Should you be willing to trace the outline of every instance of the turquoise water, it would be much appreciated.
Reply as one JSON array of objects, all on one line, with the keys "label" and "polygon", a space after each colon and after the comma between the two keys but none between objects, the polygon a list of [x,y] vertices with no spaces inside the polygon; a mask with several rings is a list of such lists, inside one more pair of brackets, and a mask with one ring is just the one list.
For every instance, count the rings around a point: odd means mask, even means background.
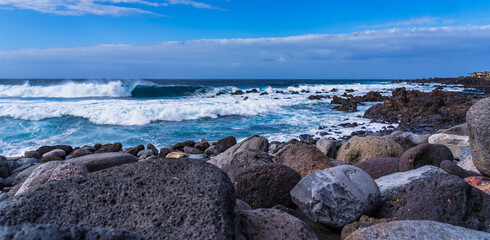
[{"label": "turquoise water", "polygon": [[[421,86],[405,83],[393,83],[389,80],[82,80],[0,80],[0,154],[8,156],[17,156],[42,145],[65,144],[76,146],[90,145],[101,143],[121,142],[125,148],[140,144],[152,143],[159,147],[185,140],[198,140],[203,138],[212,141],[231,135],[241,139],[253,134],[263,135],[271,140],[285,141],[303,134],[310,134],[320,137],[319,126],[334,126],[346,122],[364,123],[365,130],[376,131],[387,125],[375,123],[359,117],[372,103],[357,107],[359,112],[347,113],[332,110],[333,106],[327,98],[320,101],[306,99],[312,94],[330,96],[343,94],[346,89],[354,89],[353,95],[362,95],[373,90],[389,96],[393,88],[402,87],[427,91],[433,90],[433,86]],[[225,94],[216,96],[219,92],[229,93],[239,90],[247,91],[255,88],[260,92],[268,91],[268,95],[253,93],[238,95]],[[337,128],[335,133],[326,137],[341,137],[361,128]],[[333,88],[337,88],[338,92],[329,92]],[[300,94],[291,94],[290,91],[298,91]],[[286,93],[274,93],[282,90]]]}]

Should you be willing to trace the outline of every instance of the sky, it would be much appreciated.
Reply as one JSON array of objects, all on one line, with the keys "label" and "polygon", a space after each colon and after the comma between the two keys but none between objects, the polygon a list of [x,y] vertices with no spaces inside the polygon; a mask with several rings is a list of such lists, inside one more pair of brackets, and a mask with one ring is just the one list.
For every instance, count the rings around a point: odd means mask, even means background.
[{"label": "sky", "polygon": [[410,1],[392,0],[305,0],[301,1],[279,0],[34,0],[0,0],[0,78],[164,78],[243,78],[374,79],[400,79],[430,77],[448,77],[464,75],[476,71],[490,70],[490,0],[414,0]]}]

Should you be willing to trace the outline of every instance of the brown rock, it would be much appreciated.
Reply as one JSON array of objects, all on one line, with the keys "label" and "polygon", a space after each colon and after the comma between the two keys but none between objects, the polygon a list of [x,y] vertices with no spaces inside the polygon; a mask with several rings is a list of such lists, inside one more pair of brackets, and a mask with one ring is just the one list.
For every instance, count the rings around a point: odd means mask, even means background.
[{"label": "brown rock", "polygon": [[122,147],[122,144],[120,143],[115,143],[113,144],[106,144],[101,146],[95,153],[115,152],[117,152],[121,151]]},{"label": "brown rock", "polygon": [[464,180],[472,186],[484,192],[489,195],[490,195],[490,178],[481,176],[475,176],[471,177],[468,177],[464,179]]},{"label": "brown rock", "polygon": [[47,181],[47,182],[55,180],[59,180],[75,176],[82,176],[88,174],[88,169],[84,164],[78,163],[62,163],[62,164],[55,168],[51,174],[51,175]]},{"label": "brown rock", "polygon": [[90,151],[82,148],[75,150],[72,155],[73,158],[75,158],[91,154],[94,154]]},{"label": "brown rock", "polygon": [[400,157],[403,152],[403,147],[399,144],[392,140],[386,137],[373,136],[361,137],[354,136],[345,144],[340,148],[337,154],[337,160],[352,164],[373,158],[380,157]]},{"label": "brown rock", "polygon": [[427,165],[431,165],[439,167],[441,162],[445,160],[453,160],[453,155],[449,148],[443,145],[437,144],[432,144],[424,143],[426,144],[421,144],[415,147],[411,148],[405,152],[403,154],[400,158],[399,171],[407,171],[411,170]]},{"label": "brown rock", "polygon": [[398,172],[399,164],[399,158],[385,157],[376,157],[378,158],[374,158],[363,161],[355,164],[355,166],[360,168],[367,172],[373,179],[375,179],[394,173]]},{"label": "brown rock", "polygon": [[314,146],[299,142],[295,142],[286,146],[284,150],[280,151],[274,158],[274,162],[283,164],[293,169],[299,173],[303,177],[311,173],[328,168],[333,167],[332,162],[320,151]]}]

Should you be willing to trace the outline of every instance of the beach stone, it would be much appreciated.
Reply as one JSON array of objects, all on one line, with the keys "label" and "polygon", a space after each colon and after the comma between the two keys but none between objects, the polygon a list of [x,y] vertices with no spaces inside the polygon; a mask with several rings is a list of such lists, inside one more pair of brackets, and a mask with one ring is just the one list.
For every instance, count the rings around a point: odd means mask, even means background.
[{"label": "beach stone", "polygon": [[26,151],[24,154],[25,158],[31,158],[40,159],[40,155],[41,156],[37,151],[33,150],[34,151]]},{"label": "beach stone", "polygon": [[72,155],[73,158],[77,158],[80,157],[87,155],[93,154],[94,153],[86,149],[81,148],[76,150],[75,150]]},{"label": "beach stone", "polygon": [[15,194],[16,195],[26,192],[42,185],[47,182],[53,172],[58,166],[62,164],[60,161],[51,161],[53,162],[48,162],[43,164],[39,166],[33,171]]},{"label": "beach stone", "polygon": [[56,149],[52,150],[42,155],[43,159],[44,158],[52,156],[57,157],[63,159],[66,157],[66,152],[64,150],[60,149]]},{"label": "beach stone", "polygon": [[161,148],[159,154],[159,156],[163,158],[168,154],[171,152],[168,148]]},{"label": "beach stone", "polygon": [[481,176],[472,176],[464,179],[467,183],[476,188],[486,193],[486,194],[490,195],[490,178]]},{"label": "beach stone", "polygon": [[349,224],[345,225],[342,229],[341,235],[341,239],[345,239],[346,238],[354,232],[360,229],[366,228],[382,223],[386,223],[390,221],[389,219],[381,219],[371,218],[367,216],[363,215],[364,216],[361,216],[359,220]]},{"label": "beach stone", "polygon": [[198,149],[202,151],[205,151],[208,147],[209,149],[210,145],[209,142],[204,139],[201,139],[201,141],[196,143],[195,146]]},{"label": "beach stone", "polygon": [[363,137],[354,136],[346,143],[339,149],[337,156],[337,160],[343,161],[350,164],[354,164],[365,160],[377,157],[400,157],[404,150],[402,146],[394,141],[386,137],[371,136]]},{"label": "beach stone", "polygon": [[461,161],[471,156],[471,150],[470,146],[467,146],[459,150],[459,160]]},{"label": "beach stone", "polygon": [[167,154],[165,158],[174,159],[187,158],[188,155],[182,152],[172,152],[168,154]]},{"label": "beach stone", "polygon": [[441,144],[449,148],[451,151],[453,155],[454,159],[459,159],[459,153],[462,148],[470,146],[469,145],[469,138],[468,136],[464,136],[445,134],[439,133],[441,134],[435,134],[430,136],[428,142],[431,144]]},{"label": "beach stone", "polygon": [[486,176],[490,176],[490,107],[490,97],[481,100],[474,104],[468,111],[466,117],[469,129],[469,133],[471,149],[473,160],[475,166],[479,171],[481,173]]},{"label": "beach stone", "polygon": [[283,205],[290,208],[296,207],[295,206],[291,199],[290,192],[301,179],[301,176],[294,170],[282,164],[273,163],[271,164],[264,164],[249,166],[232,165],[225,168],[224,170],[230,178],[235,188],[237,198],[244,201],[253,208],[270,208],[276,205]]},{"label": "beach stone", "polygon": [[30,165],[38,164],[39,162],[39,160],[35,158],[22,158],[16,161],[19,165],[23,166],[27,165],[32,166]]},{"label": "beach stone", "polygon": [[153,151],[153,155],[159,155],[159,151],[158,150],[153,144],[149,143],[147,145],[147,149],[151,149]]},{"label": "beach stone", "polygon": [[[247,150],[257,150],[261,153],[262,152],[267,152],[269,147],[268,140],[264,138],[257,135],[252,135],[243,140],[239,143],[234,145],[223,152],[214,157],[216,160],[217,164],[220,168],[231,164],[232,161],[235,154]],[[245,154],[241,154],[244,156],[238,158],[242,159],[248,155],[253,156],[254,160],[258,157],[257,154],[253,154],[249,152]],[[217,149],[223,147],[217,147],[220,145],[219,140],[215,145]],[[227,143],[231,143],[233,139],[229,138]],[[263,158],[259,156],[259,160]]]},{"label": "beach stone", "polygon": [[306,216],[313,221],[332,227],[341,227],[356,220],[363,214],[365,214],[373,210],[377,207],[380,195],[380,192],[376,183],[368,174],[361,169],[350,165],[344,165],[315,172],[304,177],[291,191],[291,196],[293,201]]},{"label": "beach stone", "polygon": [[9,197],[10,196],[6,193],[2,192],[0,192],[0,202],[8,199]]},{"label": "beach stone", "polygon": [[137,157],[140,158],[143,156],[149,156],[153,155],[154,151],[153,153],[153,150],[149,149],[146,149],[142,150],[137,153]]},{"label": "beach stone", "polygon": [[335,141],[334,140],[326,139],[321,139],[316,142],[316,146],[318,149],[319,150],[328,157],[334,159],[336,158],[337,150],[335,145],[336,145]]},{"label": "beach stone", "polygon": [[[137,154],[141,151],[145,149],[144,145],[139,145],[134,147],[133,147],[129,149],[128,150],[127,152],[135,156],[137,156]],[[154,154],[157,155],[159,154]]]},{"label": "beach stone", "polygon": [[473,162],[472,156],[470,156],[462,160],[458,163],[458,167],[459,166],[464,169],[470,172],[471,172],[471,174],[481,175],[481,174],[476,168]]},{"label": "beach stone", "polygon": [[16,225],[25,223],[52,224],[59,226],[74,225],[85,227],[95,227],[112,228],[135,232],[149,239],[233,239],[235,235],[235,221],[234,214],[235,196],[233,186],[227,175],[216,167],[201,161],[182,159],[165,159],[141,161],[130,165],[123,165],[100,171],[90,173],[84,178],[76,177],[50,182],[32,191],[15,197],[15,201],[4,201],[0,203],[0,225]]},{"label": "beach stone", "polygon": [[217,166],[221,168],[225,168],[226,166],[235,165],[245,165],[249,166],[257,164],[263,164],[272,163],[272,156],[271,156],[266,152],[264,152],[260,150],[244,149],[234,153],[231,157],[223,160],[217,159]]},{"label": "beach stone", "polygon": [[378,158],[374,158],[363,161],[360,162],[355,164],[355,166],[360,168],[367,172],[373,179],[377,179],[383,176],[398,172],[399,164],[399,158],[387,157],[376,157]]},{"label": "beach stone", "polygon": [[65,151],[66,155],[71,154],[69,153],[73,152],[73,148],[71,146],[67,145],[58,145],[54,146],[43,146],[37,149],[36,151],[38,152],[39,156],[43,156],[46,153],[56,149],[61,149]]},{"label": "beach stone", "polygon": [[236,201],[235,205],[235,209],[236,213],[238,211],[248,210],[252,210],[252,207],[245,202],[237,198]]},{"label": "beach stone", "polygon": [[440,164],[440,168],[447,172],[447,173],[452,174],[461,178],[465,178],[471,175],[468,171],[465,170],[458,166],[455,162],[449,160],[445,160]]},{"label": "beach stone", "polygon": [[50,155],[50,156],[43,157],[40,161],[44,163],[54,161],[62,161],[65,159],[57,156]]},{"label": "beach stone", "polygon": [[180,142],[174,145],[173,146],[173,150],[182,150],[184,147],[189,146],[194,146],[195,144],[195,142],[193,141],[187,141],[183,142]]},{"label": "beach stone", "polygon": [[303,177],[311,173],[321,170],[329,168],[333,166],[332,162],[328,159],[326,155],[324,154],[314,146],[305,143],[299,142],[295,142],[288,145],[274,156],[274,162],[283,164],[293,169],[299,173]]},{"label": "beach stone", "polygon": [[137,158],[132,155],[127,153],[113,152],[108,152],[106,153],[98,153],[87,155],[80,157],[67,160],[64,162],[73,163],[79,163],[83,164],[87,167],[90,172],[92,172],[112,167],[124,164],[137,162]]},{"label": "beach stone", "polygon": [[[15,162],[7,160],[8,159],[0,155],[0,177],[5,178],[9,177],[11,173],[11,171],[18,167],[12,166],[16,163]],[[13,168],[14,167],[16,168]]]},{"label": "beach stone", "polygon": [[391,222],[378,224],[371,227],[360,229],[349,236],[344,240],[362,240],[369,239],[390,240],[394,239],[399,240],[428,239],[448,239],[475,240],[490,239],[490,234],[485,232],[477,231],[449,224],[432,221],[416,220],[405,220],[403,221],[393,221]]},{"label": "beach stone", "polygon": [[97,144],[94,144],[93,148],[95,149],[94,154],[95,152],[95,151],[99,150],[102,146],[103,145],[99,143],[95,143]]},{"label": "beach stone", "polygon": [[267,240],[271,239],[284,240],[297,239],[312,240],[316,240],[317,238],[315,234],[305,223],[289,214],[277,209],[257,209],[255,210],[251,210],[239,211],[238,214],[240,218],[240,231],[247,239],[254,240]]},{"label": "beach stone", "polygon": [[205,153],[203,151],[198,149],[194,147],[187,146],[183,148],[183,151],[188,154],[201,154]]},{"label": "beach stone", "polygon": [[24,182],[30,175],[40,164],[36,164],[25,169],[18,173],[16,173],[11,175],[7,178],[5,180],[6,185],[11,186]]},{"label": "beach stone", "polygon": [[406,190],[411,183],[416,180],[421,179],[426,179],[431,177],[437,174],[447,174],[445,171],[437,167],[428,165],[429,166],[424,166],[414,170],[404,172],[400,172],[381,177],[375,180],[379,188],[381,196],[381,201],[387,201],[393,199],[395,195],[399,192]]},{"label": "beach stone", "polygon": [[204,154],[209,155],[207,156],[215,155],[216,146],[212,145],[211,146],[207,148],[204,152]]},{"label": "beach stone", "polygon": [[131,240],[144,240],[145,238],[141,235],[121,230],[98,228],[86,228],[75,226],[71,226],[59,227],[54,225],[42,224],[21,224],[23,225],[9,226],[0,226],[0,239],[19,240],[76,240],[80,239],[89,240],[120,240],[124,239]]},{"label": "beach stone", "polygon": [[88,169],[84,164],[78,163],[62,163],[62,164],[56,167],[51,174],[51,175],[47,181],[59,180],[64,179],[70,177],[87,175],[89,173]]},{"label": "beach stone", "polygon": [[439,144],[421,144],[417,146],[412,148],[411,148],[404,152],[400,158],[399,171],[407,171],[411,170],[427,165],[431,165],[439,167],[441,162],[445,160],[453,160],[453,155],[449,148],[443,145]]},{"label": "beach stone", "polygon": [[414,180],[403,190],[396,193],[392,198],[382,202],[376,213],[376,217],[381,218],[387,218],[401,220],[429,220],[447,223],[477,230],[482,231],[490,231],[490,196],[479,190],[474,188],[461,178],[450,174],[436,174],[431,177]]},{"label": "beach stone", "polygon": [[398,143],[406,150],[413,147],[423,143],[428,143],[428,138],[432,135],[428,134],[417,134],[410,132],[409,132],[396,131],[391,134],[390,134],[389,138],[393,140]]},{"label": "beach stone", "polygon": [[122,149],[122,144],[120,143],[115,143],[113,144],[107,144],[100,146],[100,148],[94,153],[99,153],[116,152],[120,152]]},{"label": "beach stone", "polygon": [[448,129],[442,130],[441,133],[446,134],[456,135],[461,136],[469,136],[469,130],[468,125],[467,123],[463,123],[452,127]]}]

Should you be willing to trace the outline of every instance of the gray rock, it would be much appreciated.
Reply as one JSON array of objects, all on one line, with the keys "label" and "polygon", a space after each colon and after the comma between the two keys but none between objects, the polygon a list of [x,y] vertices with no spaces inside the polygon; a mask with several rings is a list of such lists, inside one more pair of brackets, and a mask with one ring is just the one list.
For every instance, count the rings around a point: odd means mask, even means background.
[{"label": "gray rock", "polygon": [[5,180],[2,178],[0,178],[0,192],[5,186]]},{"label": "gray rock", "polygon": [[413,147],[423,143],[428,143],[428,139],[430,136],[430,134],[425,134],[421,135],[410,132],[406,132],[396,131],[391,134],[390,134],[389,138],[393,140],[398,143],[406,150]]},{"label": "gray rock", "polygon": [[395,173],[376,179],[375,181],[379,187],[379,190],[381,194],[381,200],[384,201],[391,200],[395,194],[406,189],[413,181],[420,179],[429,178],[439,173],[448,174],[443,170],[434,166],[427,165],[411,171]]},{"label": "gray rock", "polygon": [[0,155],[0,177],[5,178],[6,178],[10,175],[13,170],[19,167],[21,165],[14,161],[6,160],[8,159]]},{"label": "gray rock", "polygon": [[316,240],[317,238],[315,234],[305,223],[289,214],[277,209],[259,209],[255,210],[251,210],[239,211],[238,213],[240,217],[240,229],[242,233],[247,239],[256,240],[267,240],[271,239],[284,240],[296,239],[311,240]]},{"label": "gray rock", "polygon": [[163,158],[164,157],[170,153],[171,152],[170,149],[166,148],[161,148],[159,154],[159,156]]},{"label": "gray rock", "polygon": [[259,150],[246,149],[235,152],[230,158],[228,158],[223,160],[223,159],[217,161],[217,166],[221,168],[232,165],[244,165],[249,166],[257,164],[263,164],[272,163],[272,156],[271,156],[266,152],[261,151]]},{"label": "gray rock", "polygon": [[434,134],[429,137],[429,141],[427,141],[431,144],[441,144],[449,148],[451,151],[453,155],[454,159],[459,159],[459,153],[461,149],[469,146],[469,138],[468,136],[464,136],[447,134],[439,133],[441,134]]},{"label": "gray rock", "polygon": [[205,152],[194,147],[189,146],[185,146],[183,149],[184,152],[188,154],[202,154]]},{"label": "gray rock", "polygon": [[12,186],[13,185],[24,182],[37,167],[41,165],[42,164],[37,164],[29,167],[24,170],[23,170],[17,174],[12,174],[14,175],[9,176],[9,178],[5,179],[7,184]]},{"label": "gray rock", "polygon": [[[246,150],[258,150],[262,152],[268,152],[268,139],[264,138],[257,135],[253,135],[243,140],[239,143],[229,148],[225,151],[214,157],[219,167],[230,165],[234,154]],[[215,145],[218,150],[219,142]]]},{"label": "gray rock", "polygon": [[81,163],[87,166],[90,172],[96,171],[116,166],[124,164],[137,162],[137,158],[132,155],[127,153],[110,152],[108,153],[101,153],[93,154],[67,160],[64,162],[75,163]]},{"label": "gray rock", "polygon": [[15,194],[16,195],[26,192],[42,185],[47,182],[56,167],[57,167],[62,164],[61,162],[57,161],[53,161],[51,162],[45,163],[36,168],[30,175]]},{"label": "gray rock", "polygon": [[82,239],[87,240],[120,240],[124,239],[131,240],[144,240],[145,238],[141,235],[122,230],[118,230],[99,228],[85,228],[76,226],[68,227],[58,227],[54,225],[40,224],[22,224],[24,225],[8,226],[0,226],[0,239],[19,240],[78,240]]},{"label": "gray rock", "polygon": [[457,125],[445,130],[442,130],[441,133],[445,134],[449,134],[463,136],[469,136],[469,131],[468,124],[466,123],[458,125]]},{"label": "gray rock", "polygon": [[473,162],[472,156],[470,156],[462,160],[458,163],[458,166],[472,173],[477,175],[481,175],[481,174],[475,166]]},{"label": "gray rock", "polygon": [[52,155],[48,155],[48,156],[42,158],[40,161],[46,163],[44,162],[57,161],[62,161],[65,159],[57,156]]},{"label": "gray rock", "polygon": [[133,147],[127,150],[127,152],[135,156],[137,156],[137,154],[141,151],[145,149],[144,145],[140,145]]},{"label": "gray rock", "polygon": [[93,154],[93,152],[87,149],[81,148],[76,150],[75,150],[72,155],[73,158],[76,158],[88,155]]},{"label": "gray rock", "polygon": [[50,182],[30,192],[14,197],[15,201],[4,201],[0,203],[0,225],[16,225],[26,223],[53,224],[58,226],[75,225],[86,227],[100,227],[122,229],[138,233],[150,239],[233,239],[235,235],[235,221],[234,212],[235,198],[233,186],[227,175],[218,168],[202,161],[183,159],[173,159],[169,160],[147,160],[90,173],[84,178],[76,177]]},{"label": "gray rock", "polygon": [[315,172],[304,177],[291,191],[291,196],[294,202],[312,221],[321,223],[328,226],[335,227],[341,227],[356,220],[363,214],[367,213],[376,208],[380,196],[380,192],[376,183],[368,174],[361,169],[350,165],[344,165]]},{"label": "gray rock", "polygon": [[316,147],[323,153],[328,157],[334,159],[336,158],[337,150],[335,146],[336,145],[334,140],[326,139],[321,139],[316,142]]},{"label": "gray rock", "polygon": [[466,146],[468,147],[463,147],[465,148],[460,149],[459,154],[459,160],[462,161],[468,157],[472,156],[471,155],[471,150],[470,146]]},{"label": "gray rock", "polygon": [[204,154],[192,154],[187,157],[190,159],[201,160],[203,161],[209,158],[208,157],[208,156]]},{"label": "gray rock", "polygon": [[31,165],[38,164],[39,162],[39,160],[35,158],[23,158],[18,160],[17,159],[17,163],[21,165],[22,166],[27,165]]},{"label": "gray rock", "polygon": [[62,163],[62,164],[56,167],[49,178],[48,181],[59,180],[71,177],[78,176],[83,176],[88,174],[89,173],[88,168],[84,165],[80,163]]},{"label": "gray rock", "polygon": [[9,198],[8,194],[3,192],[0,192],[0,202],[1,202]]},{"label": "gray rock", "polygon": [[481,173],[486,176],[490,176],[490,107],[490,97],[481,100],[474,104],[468,111],[466,116],[467,124],[468,122],[471,150],[473,161],[475,166],[479,171]]},{"label": "gray rock", "polygon": [[490,239],[490,234],[444,223],[424,220],[404,220],[402,221],[393,221],[391,222],[378,224],[370,227],[361,229],[348,236],[345,240],[369,240],[373,239],[386,240],[390,240],[394,239],[401,240],[426,239],[445,239],[449,240],[452,239],[477,240]]},{"label": "gray rock", "polygon": [[39,156],[43,156],[46,153],[55,149],[61,149],[65,151],[66,155],[71,154],[69,153],[73,152],[73,148],[71,146],[65,145],[58,145],[54,146],[43,146],[37,149],[36,151],[38,152]]},{"label": "gray rock", "polygon": [[40,155],[37,151],[33,150],[34,151],[26,151],[24,154],[25,158],[31,158],[40,159]]},{"label": "gray rock", "polygon": [[60,149],[55,149],[53,150],[52,150],[42,155],[43,158],[50,156],[54,156],[64,159],[66,156],[66,152],[64,150]]},{"label": "gray rock", "polygon": [[440,164],[440,168],[447,172],[447,173],[452,174],[461,178],[465,178],[472,175],[471,173],[458,166],[455,162],[449,160],[445,160]]},{"label": "gray rock", "polygon": [[245,202],[239,199],[236,199],[235,210],[235,211],[252,210],[252,208]]},{"label": "gray rock", "polygon": [[212,145],[211,146],[207,148],[204,152],[204,154],[208,155],[209,156],[215,155],[215,151],[218,152],[216,149],[216,146]]},{"label": "gray rock", "polygon": [[153,151],[153,155],[158,155],[159,153],[158,149],[152,144],[150,143],[147,144],[147,149],[151,149]]},{"label": "gray rock", "polygon": [[146,149],[142,150],[137,153],[137,157],[139,158],[144,155],[149,156],[154,155],[153,152],[154,154],[153,150],[149,149]]}]

